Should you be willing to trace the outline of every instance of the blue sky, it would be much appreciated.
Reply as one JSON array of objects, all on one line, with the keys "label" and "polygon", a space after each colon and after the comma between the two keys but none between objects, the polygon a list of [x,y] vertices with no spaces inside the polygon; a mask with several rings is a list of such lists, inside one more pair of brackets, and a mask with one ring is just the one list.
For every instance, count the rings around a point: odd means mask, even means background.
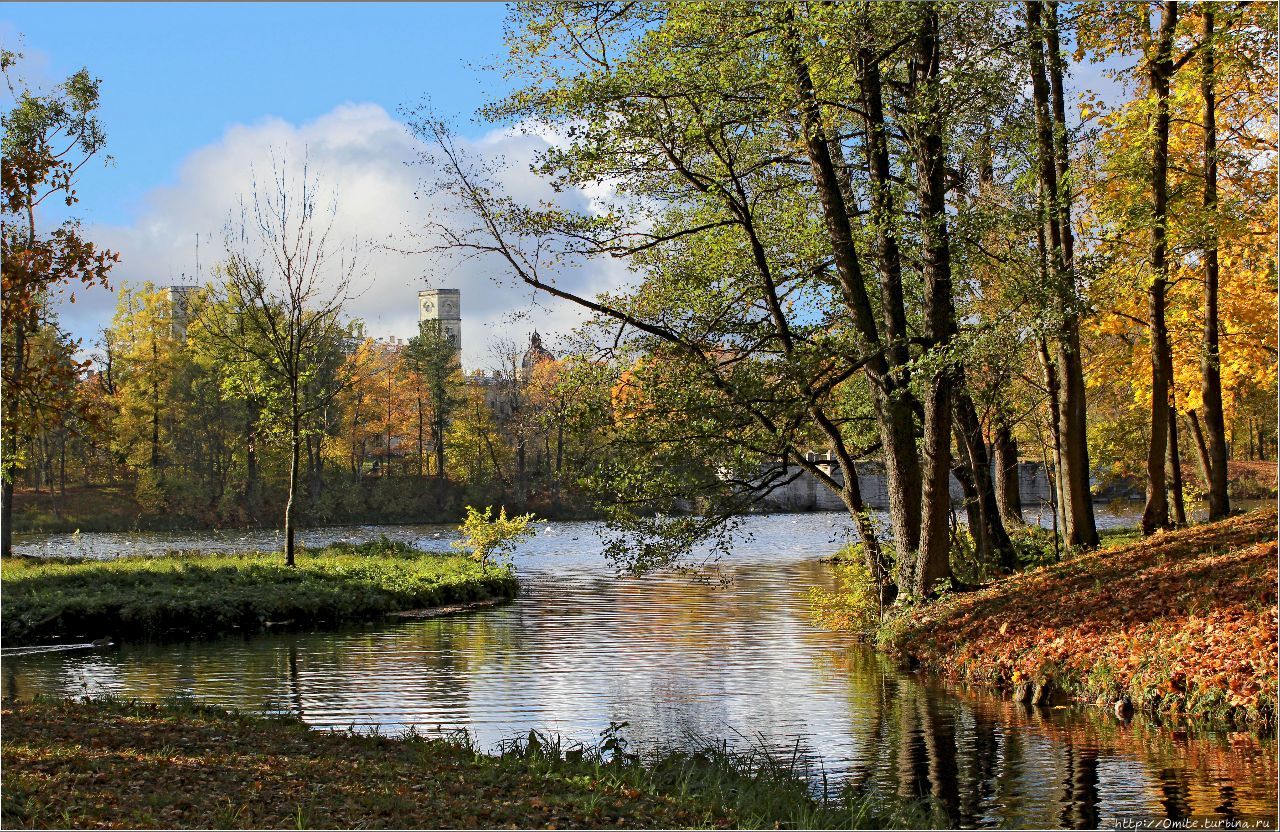
[{"label": "blue sky", "polygon": [[[92,164],[82,171],[75,214],[83,219],[87,238],[122,254],[112,284],[152,282],[162,285],[207,279],[229,213],[273,158],[307,156],[318,175],[339,194],[338,237],[364,243],[367,273],[347,311],[366,320],[371,335],[407,337],[417,331],[417,290],[431,286],[463,291],[463,362],[470,367],[487,367],[496,334],[522,341],[535,326],[545,334],[568,331],[581,316],[570,304],[534,301],[527,289],[502,276],[502,264],[390,252],[410,247],[432,213],[449,207],[415,161],[423,148],[399,120],[398,109],[429,97],[434,113],[451,119],[474,154],[507,160],[500,184],[520,201],[553,198],[547,186],[528,167],[554,136],[472,122],[475,110],[510,88],[495,64],[503,64],[505,4],[493,3],[8,3],[0,8],[0,43],[27,56],[20,73],[33,87],[53,85],[84,66],[102,80],[102,116],[114,165]],[[90,346],[115,309],[114,293],[94,289],[56,307],[63,326]],[[562,287],[585,294],[615,290],[632,279],[620,261],[604,261],[559,276]],[[1084,84],[1103,86],[1096,67],[1080,67]],[[589,204],[596,197],[583,192],[556,197]]]},{"label": "blue sky", "polygon": [[[527,168],[546,141],[473,121],[475,109],[510,89],[500,70],[490,68],[505,58],[503,3],[12,3],[0,7],[0,42],[26,56],[18,74],[33,88],[50,87],[84,66],[103,81],[101,113],[113,165],[93,162],[81,172],[74,215],[83,221],[88,239],[122,254],[111,276],[113,286],[151,281],[160,285],[206,280],[229,212],[250,187],[251,170],[264,171],[273,155],[296,160],[305,152],[315,173],[339,195],[338,237],[362,243],[367,273],[347,311],[366,320],[370,335],[408,337],[416,332],[418,290],[432,285],[463,290],[464,362],[473,367],[487,366],[495,332],[521,341],[535,325],[545,333],[568,330],[579,317],[577,311],[540,305],[509,281],[495,292],[495,266],[389,254],[379,245],[404,243],[432,208],[433,193],[422,193],[424,173],[412,164],[421,148],[400,123],[398,109],[429,98],[434,113],[449,117],[476,153],[501,155],[514,163],[504,184],[521,197],[550,196]],[[114,310],[114,293],[95,289],[57,302],[61,323],[89,349]],[[620,277],[593,270],[576,276],[578,289],[611,289]],[[196,237],[203,253],[197,270]],[[61,219],[57,207],[45,219]]]},{"label": "blue sky", "polygon": [[150,188],[171,181],[180,162],[194,149],[217,141],[230,124],[251,124],[271,115],[296,123],[307,122],[346,102],[374,102],[390,112],[429,93],[435,106],[446,114],[469,117],[486,98],[506,88],[499,72],[480,69],[503,55],[502,26],[506,8],[500,3],[226,3],[6,3],[0,13],[0,35],[8,49],[20,33],[36,80],[57,81],[84,65],[103,80],[102,119],[106,126],[115,169],[85,171],[80,212],[102,222],[126,222]]}]

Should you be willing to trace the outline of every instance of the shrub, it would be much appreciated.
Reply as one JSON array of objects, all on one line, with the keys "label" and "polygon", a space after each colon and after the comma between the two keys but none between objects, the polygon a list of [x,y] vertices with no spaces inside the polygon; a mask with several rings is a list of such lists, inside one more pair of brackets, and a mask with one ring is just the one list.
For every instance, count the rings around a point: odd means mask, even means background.
[{"label": "shrub", "polygon": [[1052,530],[1033,525],[1022,525],[1018,526],[1010,526],[1008,530],[1019,564],[1024,568],[1032,568],[1056,562],[1060,559],[1060,545],[1056,536]]},{"label": "shrub", "polygon": [[869,567],[861,544],[851,542],[837,553],[834,569],[837,589],[830,592],[819,587],[810,587],[809,594],[811,616],[817,624],[828,629],[864,632],[873,629],[879,621],[881,612],[878,587]]},{"label": "shrub", "polygon": [[451,545],[455,548],[469,552],[482,566],[487,566],[490,558],[502,560],[509,567],[510,558],[518,544],[532,536],[536,532],[529,528],[534,519],[532,513],[508,518],[504,507],[500,508],[497,517],[492,516],[492,507],[486,507],[483,512],[467,505],[465,520],[459,528],[462,538]]}]

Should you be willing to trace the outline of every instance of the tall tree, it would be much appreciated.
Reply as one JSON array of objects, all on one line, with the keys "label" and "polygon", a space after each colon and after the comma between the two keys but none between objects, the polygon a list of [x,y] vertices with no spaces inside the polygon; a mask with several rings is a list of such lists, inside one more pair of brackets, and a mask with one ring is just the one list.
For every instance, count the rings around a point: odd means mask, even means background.
[{"label": "tall tree", "polygon": [[458,349],[439,320],[420,321],[418,334],[410,339],[404,353],[405,366],[421,379],[430,399],[431,411],[431,437],[435,463],[433,473],[440,487],[447,481],[446,458],[446,439],[451,415],[459,404],[461,380]]},{"label": "tall tree", "polygon": [[1219,244],[1217,208],[1218,196],[1218,174],[1215,79],[1215,11],[1210,3],[1201,4],[1203,45],[1202,50],[1201,93],[1203,101],[1204,159],[1204,186],[1203,199],[1208,229],[1204,251],[1204,343],[1201,360],[1201,395],[1203,404],[1205,441],[1204,472],[1209,498],[1209,520],[1226,518],[1230,510],[1227,488],[1227,462],[1226,431],[1222,397],[1221,356],[1219,344]]},{"label": "tall tree", "polygon": [[[224,319],[211,317],[205,320],[214,336],[237,347],[243,361],[237,370],[245,387],[252,388],[274,406],[274,415],[282,424],[288,448],[288,486],[283,521],[286,565],[295,566],[295,504],[298,494],[301,449],[308,417],[325,407],[351,380],[318,387],[314,382],[325,370],[343,333],[339,319],[353,276],[359,273],[355,253],[330,239],[337,210],[336,197],[327,207],[320,204],[319,184],[304,164],[300,176],[291,177],[286,163],[273,160],[271,179],[242,201],[238,216],[231,217],[226,230],[227,261],[222,271],[222,285],[215,288],[215,299],[237,311],[237,326],[229,326]],[[238,329],[241,322],[249,338]]]},{"label": "tall tree", "polygon": [[[16,103],[1,119],[3,214],[0,236],[3,245],[0,323],[3,330],[3,433],[0,444],[0,555],[11,556],[14,478],[21,465],[20,448],[38,420],[56,411],[56,392],[67,387],[67,374],[48,372],[62,362],[35,364],[27,342],[51,320],[51,300],[70,286],[106,285],[107,275],[119,256],[84,239],[76,220],[68,220],[45,234],[37,228],[37,211],[51,196],[70,208],[77,200],[75,188],[79,171],[104,149],[106,138],[98,117],[100,81],[83,68],[42,96],[25,87],[15,93]],[[14,90],[13,74],[21,55],[0,49],[0,67]]]},{"label": "tall tree", "polygon": [[948,234],[941,73],[941,46],[937,8],[931,5],[921,8],[912,61],[914,71],[910,81],[911,109],[908,132],[916,176],[916,195],[921,224],[922,274],[924,285],[923,333],[930,346],[944,354],[924,395],[922,517],[919,556],[911,589],[920,596],[929,593],[937,582],[951,579],[948,520],[950,501],[952,406],[958,368],[944,355],[957,330],[952,280],[952,265]]},{"label": "tall tree", "polygon": [[136,467],[150,469],[152,477],[159,477],[166,456],[167,436],[162,436],[162,423],[167,423],[166,415],[175,407],[171,390],[178,371],[180,341],[173,325],[171,303],[166,291],[147,282],[139,286],[123,285],[117,293],[117,311],[112,323],[111,338],[114,346],[113,371],[119,417],[114,434],[122,453]]},{"label": "tall tree", "polygon": [[1051,0],[1026,0],[1024,6],[1027,23],[1033,108],[1036,132],[1038,178],[1047,243],[1047,275],[1050,287],[1053,342],[1053,377],[1055,454],[1058,473],[1060,506],[1067,542],[1073,546],[1096,547],[1098,540],[1092,505],[1084,379],[1079,327],[1080,298],[1076,270],[1068,132],[1065,120],[1064,71],[1060,47],[1058,3]]},{"label": "tall tree", "polygon": [[1169,526],[1169,501],[1166,492],[1166,457],[1169,453],[1171,398],[1173,367],[1166,317],[1166,296],[1169,282],[1167,233],[1168,211],[1168,161],[1170,120],[1169,89],[1174,70],[1173,43],[1178,11],[1177,0],[1166,0],[1161,5],[1160,21],[1147,57],[1149,84],[1155,107],[1151,172],[1149,182],[1152,202],[1148,297],[1150,334],[1151,394],[1150,436],[1147,457],[1146,503],[1142,514],[1142,529],[1147,534]]}]

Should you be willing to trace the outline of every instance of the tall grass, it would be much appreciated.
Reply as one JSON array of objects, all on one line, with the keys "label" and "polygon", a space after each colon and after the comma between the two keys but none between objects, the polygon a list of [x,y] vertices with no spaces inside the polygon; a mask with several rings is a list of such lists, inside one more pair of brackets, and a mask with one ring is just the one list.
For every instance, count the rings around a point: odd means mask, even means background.
[{"label": "tall grass", "polygon": [[[941,816],[923,799],[908,802],[832,783],[798,747],[783,753],[760,742],[744,749],[732,747],[726,741],[690,734],[680,747],[654,749],[644,753],[631,753],[619,730],[627,724],[613,723],[596,744],[565,746],[560,736],[535,732],[500,743],[495,757],[500,765],[531,766],[574,773],[596,782],[671,796],[680,803],[704,808],[708,817],[732,817],[736,828],[833,829],[927,828],[939,825]],[[464,735],[451,741],[471,744]],[[484,753],[469,745],[478,756]]]},{"label": "tall grass", "polygon": [[4,611],[0,632],[9,646],[82,638],[191,638],[257,631],[269,625],[303,627],[379,618],[396,611],[514,596],[518,584],[510,570],[482,567],[464,555],[427,553],[384,539],[357,546],[338,544],[299,555],[297,568],[287,568],[280,553],[224,554],[173,553],[162,557],[134,557],[96,561],[22,558],[6,559],[1,568]]}]

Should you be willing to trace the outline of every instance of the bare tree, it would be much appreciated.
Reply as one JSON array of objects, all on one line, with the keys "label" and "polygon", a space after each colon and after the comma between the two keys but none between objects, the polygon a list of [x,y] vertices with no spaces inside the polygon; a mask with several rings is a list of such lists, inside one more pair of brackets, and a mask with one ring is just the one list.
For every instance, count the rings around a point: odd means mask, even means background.
[{"label": "bare tree", "polygon": [[359,273],[355,246],[330,242],[338,207],[335,194],[326,205],[320,205],[319,180],[312,177],[304,160],[300,177],[292,177],[285,162],[272,158],[270,180],[260,184],[255,175],[248,198],[242,198],[238,212],[231,215],[225,228],[226,259],[221,282],[201,319],[210,331],[230,348],[227,353],[233,364],[232,374],[243,387],[257,389],[270,404],[271,418],[285,428],[290,451],[288,493],[284,515],[287,566],[295,566],[295,509],[301,446],[306,418],[323,408],[352,381],[344,362],[335,361],[342,333],[339,319],[354,277]]},{"label": "bare tree", "polygon": [[513,441],[516,449],[516,483],[522,500],[528,497],[528,441],[534,429],[533,416],[529,408],[528,385],[529,379],[524,371],[523,362],[525,351],[515,340],[505,337],[497,337],[490,340],[490,352],[495,364],[492,369],[492,377],[496,386],[497,414],[500,424]]}]

